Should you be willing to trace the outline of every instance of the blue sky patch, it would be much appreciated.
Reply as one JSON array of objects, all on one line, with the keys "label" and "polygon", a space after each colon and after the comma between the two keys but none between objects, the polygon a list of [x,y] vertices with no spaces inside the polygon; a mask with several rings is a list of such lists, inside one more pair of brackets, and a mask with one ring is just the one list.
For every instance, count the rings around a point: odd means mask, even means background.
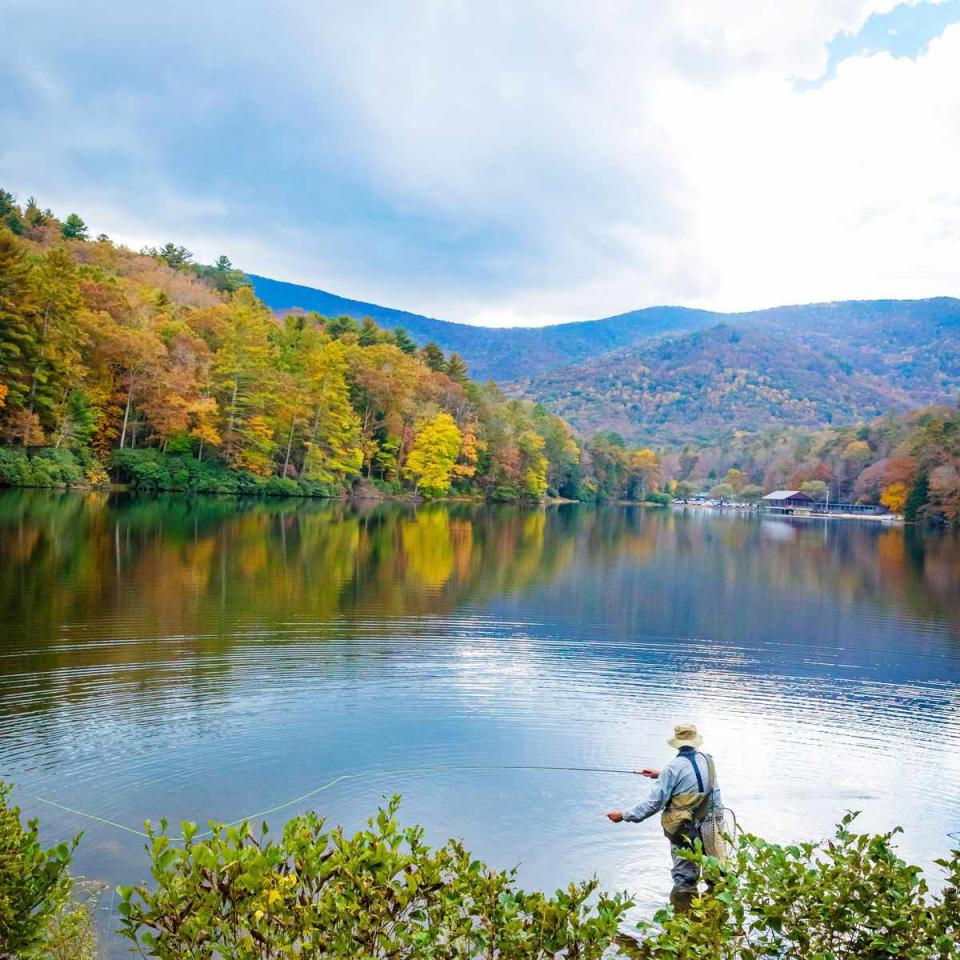
[{"label": "blue sky patch", "polygon": [[834,77],[840,63],[849,58],[870,56],[885,52],[896,58],[908,58],[914,60],[926,52],[930,42],[940,36],[949,25],[960,20],[960,0],[945,0],[938,2],[923,1],[918,3],[901,3],[889,12],[871,15],[857,34],[839,32],[827,45],[828,63],[824,74],[813,81],[797,81],[797,89],[804,91],[819,88]]}]

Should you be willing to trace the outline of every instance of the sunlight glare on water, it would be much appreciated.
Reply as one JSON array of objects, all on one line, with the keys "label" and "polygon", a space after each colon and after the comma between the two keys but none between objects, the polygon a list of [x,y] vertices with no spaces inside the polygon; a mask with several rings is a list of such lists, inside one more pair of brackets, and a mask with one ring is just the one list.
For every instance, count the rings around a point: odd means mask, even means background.
[{"label": "sunlight glare on water", "polygon": [[0,495],[0,604],[0,770],[51,841],[84,829],[76,870],[115,885],[148,877],[142,839],[34,800],[37,795],[136,828],[146,819],[234,819],[296,798],[342,773],[370,772],[270,815],[275,825],[307,807],[354,828],[393,792],[403,794],[402,818],[423,823],[434,842],[461,835],[477,854],[499,866],[519,865],[522,883],[549,888],[596,872],[606,886],[635,893],[641,913],[653,912],[669,890],[668,852],[657,823],[612,826],[603,813],[643,796],[649,783],[633,775],[495,768],[527,765],[629,769],[666,763],[672,753],[664,742],[678,719],[700,724],[716,761],[725,799],[747,829],[777,840],[822,838],[847,809],[858,809],[864,828],[904,827],[903,854],[929,868],[960,824],[960,546],[955,535],[859,523],[805,524],[699,512],[565,506],[537,510],[459,505],[353,507],[339,503],[9,491]]}]

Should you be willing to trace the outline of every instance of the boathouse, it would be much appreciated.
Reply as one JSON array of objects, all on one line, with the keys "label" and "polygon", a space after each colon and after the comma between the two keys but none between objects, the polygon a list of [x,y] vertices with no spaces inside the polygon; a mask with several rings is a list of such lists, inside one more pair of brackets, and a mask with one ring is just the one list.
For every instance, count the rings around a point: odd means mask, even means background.
[{"label": "boathouse", "polygon": [[812,498],[800,491],[792,490],[778,490],[765,495],[761,502],[763,509],[769,512],[781,514],[792,514],[795,509],[810,509],[814,502]]}]

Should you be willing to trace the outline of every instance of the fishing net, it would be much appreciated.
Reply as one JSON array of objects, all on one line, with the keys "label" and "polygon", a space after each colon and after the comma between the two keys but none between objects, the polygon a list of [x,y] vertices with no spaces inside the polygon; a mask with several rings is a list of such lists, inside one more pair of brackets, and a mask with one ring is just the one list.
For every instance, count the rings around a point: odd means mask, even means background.
[{"label": "fishing net", "polygon": [[702,823],[700,829],[703,849],[706,854],[724,862],[732,858],[736,848],[738,831],[738,825],[733,811],[728,808],[724,808],[707,817]]}]

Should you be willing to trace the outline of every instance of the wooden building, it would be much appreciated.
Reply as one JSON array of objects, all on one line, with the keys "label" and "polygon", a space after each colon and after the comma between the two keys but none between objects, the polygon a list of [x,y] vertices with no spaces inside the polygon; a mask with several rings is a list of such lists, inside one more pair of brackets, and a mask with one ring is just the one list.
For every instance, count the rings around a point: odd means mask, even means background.
[{"label": "wooden building", "polygon": [[780,514],[791,514],[797,509],[810,509],[814,502],[812,498],[800,491],[792,490],[778,490],[765,495],[761,501],[762,508],[768,512]]}]

